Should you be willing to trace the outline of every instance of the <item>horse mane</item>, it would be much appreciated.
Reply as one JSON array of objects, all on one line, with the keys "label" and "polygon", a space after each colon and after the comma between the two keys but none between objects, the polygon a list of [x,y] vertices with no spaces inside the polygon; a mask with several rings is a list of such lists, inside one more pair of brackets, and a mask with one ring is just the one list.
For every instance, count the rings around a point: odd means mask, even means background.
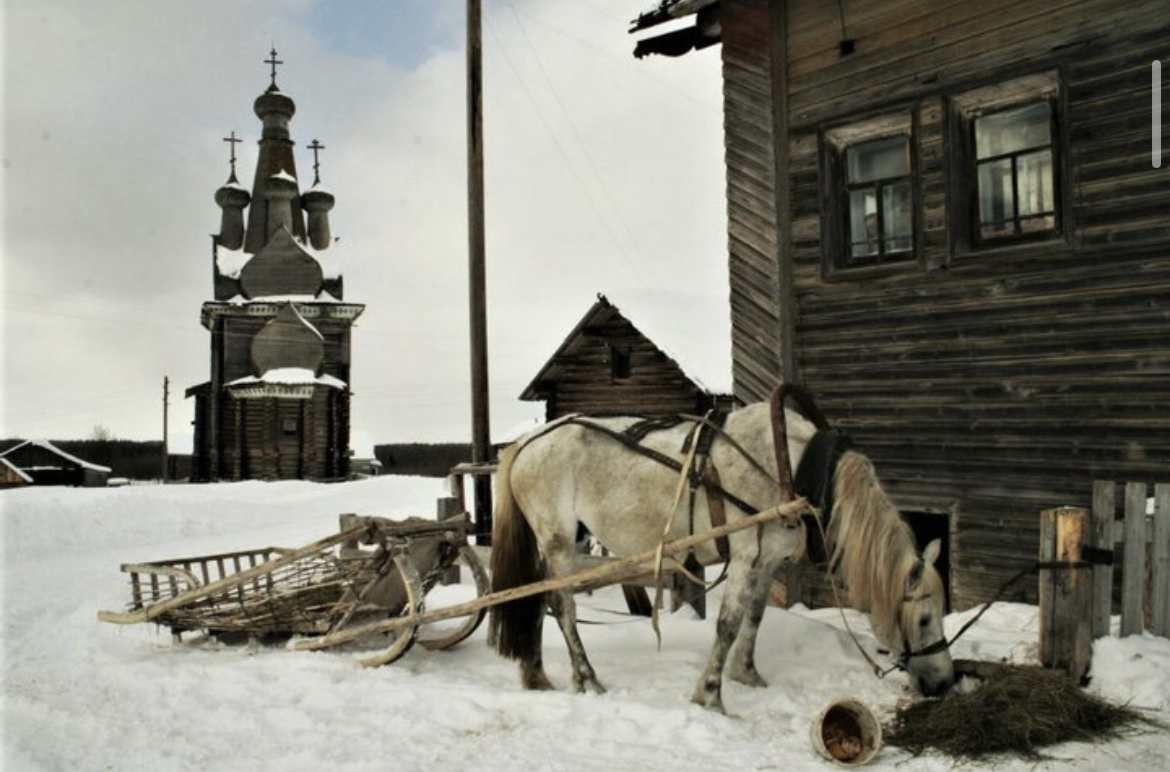
[{"label": "horse mane", "polygon": [[870,612],[873,629],[880,639],[887,642],[898,640],[898,614],[910,585],[918,579],[914,575],[921,563],[913,533],[881,486],[871,461],[860,453],[849,451],[842,455],[837,467],[834,484],[835,503],[827,534],[831,569],[842,580],[847,590],[850,605],[861,611]]}]

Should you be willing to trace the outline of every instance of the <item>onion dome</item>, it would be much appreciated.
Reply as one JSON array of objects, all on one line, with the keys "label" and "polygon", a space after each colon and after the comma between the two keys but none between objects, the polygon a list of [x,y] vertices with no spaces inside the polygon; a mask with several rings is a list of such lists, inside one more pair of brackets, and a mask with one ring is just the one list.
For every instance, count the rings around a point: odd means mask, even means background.
[{"label": "onion dome", "polygon": [[283,117],[285,124],[295,113],[295,104],[293,100],[278,90],[275,86],[271,86],[260,96],[254,101],[254,110],[256,115],[267,124],[269,117]]},{"label": "onion dome", "polygon": [[291,231],[293,227],[293,203],[299,194],[297,182],[293,176],[283,171],[265,178],[263,186],[263,194],[267,204],[267,232],[269,236],[283,227]]},{"label": "onion dome", "polygon": [[331,234],[328,216],[328,212],[335,206],[335,196],[323,188],[315,186],[303,194],[301,198],[302,207],[308,214],[308,233],[312,247],[318,250],[326,250],[331,242]]},{"label": "onion dome", "polygon": [[227,183],[215,192],[215,201],[222,211],[220,234],[217,237],[217,243],[228,249],[235,250],[242,246],[244,238],[244,222],[243,209],[248,206],[251,200],[251,196],[247,190],[238,183],[234,171]]}]

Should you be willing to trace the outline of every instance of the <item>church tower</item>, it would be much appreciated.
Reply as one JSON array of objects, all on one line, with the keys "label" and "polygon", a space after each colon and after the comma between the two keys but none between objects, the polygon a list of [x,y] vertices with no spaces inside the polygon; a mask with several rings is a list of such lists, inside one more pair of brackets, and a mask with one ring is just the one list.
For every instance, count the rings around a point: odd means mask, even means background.
[{"label": "church tower", "polygon": [[212,238],[213,300],[202,304],[202,324],[211,334],[210,380],[186,391],[195,401],[194,478],[199,480],[284,479],[339,479],[349,475],[349,444],[351,328],[365,305],[344,302],[342,278],[329,227],[329,214],[336,200],[320,183],[319,142],[312,141],[314,179],[311,188],[301,192],[289,128],[296,104],[276,86],[276,50],[271,51],[271,85],[253,104],[262,128],[251,193],[239,183],[236,174],[235,132],[230,135],[231,171],[227,182],[214,193],[221,211],[220,232]]}]

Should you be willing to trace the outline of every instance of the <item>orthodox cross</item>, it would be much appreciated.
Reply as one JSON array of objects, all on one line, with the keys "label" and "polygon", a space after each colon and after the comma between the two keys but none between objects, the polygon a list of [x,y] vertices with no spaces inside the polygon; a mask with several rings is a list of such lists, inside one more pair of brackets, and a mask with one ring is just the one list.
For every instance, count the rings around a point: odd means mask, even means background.
[{"label": "orthodox cross", "polygon": [[285,63],[281,60],[277,59],[277,52],[274,47],[273,47],[270,53],[271,58],[267,60],[264,60],[264,63],[271,65],[271,87],[276,89],[276,84],[275,80],[276,76],[276,66]]},{"label": "orthodox cross", "polygon": [[230,143],[231,156],[230,154],[231,175],[233,179],[236,174],[236,163],[235,144],[241,143],[243,140],[235,137],[234,131],[232,131],[229,137],[221,140]]},{"label": "orthodox cross", "polygon": [[314,168],[314,185],[318,185],[320,181],[319,174],[319,166],[318,151],[325,149],[325,146],[320,144],[316,138],[307,147],[313,151],[314,159],[313,170]]}]

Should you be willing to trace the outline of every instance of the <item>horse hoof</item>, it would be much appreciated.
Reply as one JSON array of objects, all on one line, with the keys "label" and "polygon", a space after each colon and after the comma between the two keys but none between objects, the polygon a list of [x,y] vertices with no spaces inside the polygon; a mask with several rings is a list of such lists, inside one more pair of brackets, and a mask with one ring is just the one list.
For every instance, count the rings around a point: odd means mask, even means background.
[{"label": "horse hoof", "polygon": [[592,692],[599,695],[605,694],[608,691],[594,678],[580,680],[574,683],[574,690],[578,693]]},{"label": "horse hoof", "polygon": [[749,669],[737,669],[733,668],[729,675],[732,680],[738,683],[755,688],[765,688],[769,685],[767,682],[754,667]]},{"label": "horse hoof", "polygon": [[727,715],[721,699],[721,695],[717,692],[710,692],[700,688],[693,695],[691,701],[703,708],[722,715]]},{"label": "horse hoof", "polygon": [[536,675],[528,675],[522,678],[522,685],[525,690],[540,691],[550,691],[555,690],[554,686],[543,672]]}]

